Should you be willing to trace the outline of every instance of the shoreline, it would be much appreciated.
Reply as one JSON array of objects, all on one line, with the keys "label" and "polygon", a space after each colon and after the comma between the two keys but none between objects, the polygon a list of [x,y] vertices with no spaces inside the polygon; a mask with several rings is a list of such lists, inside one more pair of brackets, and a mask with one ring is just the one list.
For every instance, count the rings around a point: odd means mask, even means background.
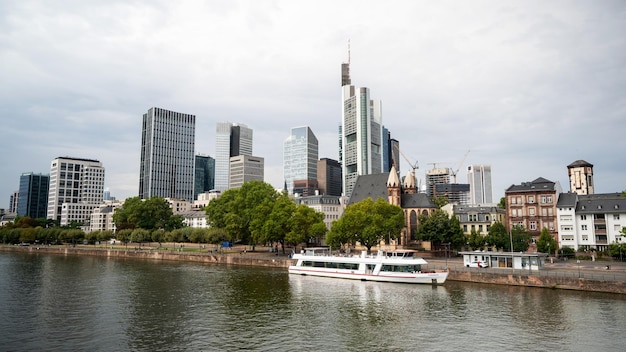
[{"label": "shoreline", "polygon": [[[448,280],[455,281],[516,286],[536,287],[622,294],[626,294],[626,266],[622,265],[617,266],[616,270],[606,272],[586,266],[581,269],[580,264],[576,267],[563,265],[545,268],[541,270],[531,272],[508,269],[491,269],[465,268],[457,259],[449,259],[444,262],[440,259],[428,258],[428,268],[448,268],[450,272]],[[147,260],[190,262],[255,266],[281,268],[288,268],[294,261],[284,254],[277,255],[268,251],[252,251],[232,249],[224,251],[214,251],[199,247],[197,251],[185,251],[181,248],[175,249],[165,249],[146,246],[129,248],[95,247],[80,245],[75,247],[69,246],[28,246],[0,245],[0,252],[17,252],[33,254],[42,253],[60,255],[83,255],[113,258],[130,258]]]}]

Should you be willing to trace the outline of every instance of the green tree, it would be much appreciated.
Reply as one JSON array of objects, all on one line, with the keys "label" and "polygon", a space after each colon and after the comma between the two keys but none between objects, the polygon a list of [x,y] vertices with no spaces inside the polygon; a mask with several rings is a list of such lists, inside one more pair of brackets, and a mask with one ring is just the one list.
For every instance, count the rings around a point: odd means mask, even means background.
[{"label": "green tree", "polygon": [[531,235],[525,230],[523,226],[517,225],[514,225],[511,231],[511,235],[513,244],[513,251],[515,252],[519,251],[520,252],[524,252],[528,250],[530,243],[531,239]]},{"label": "green tree", "polygon": [[542,253],[546,253],[552,255],[557,249],[557,243],[553,236],[550,233],[548,229],[544,227],[541,232],[539,237],[537,241],[537,250]]},{"label": "green tree", "polygon": [[327,232],[327,228],[323,221],[325,215],[305,205],[301,204],[297,206],[293,215],[289,222],[290,231],[285,235],[285,241],[295,245],[307,242],[311,239],[321,239],[325,237]]},{"label": "green tree", "polygon": [[401,230],[404,226],[404,215],[401,208],[397,206],[388,204],[384,199],[380,198],[375,202],[370,198],[360,202],[349,205],[341,218],[333,223],[331,231],[327,237],[327,243],[334,247],[347,243],[353,244],[357,242],[364,246],[370,251],[372,247],[377,245],[386,239],[398,239]]},{"label": "green tree", "polygon": [[132,231],[130,235],[130,241],[141,244],[146,241],[151,240],[150,232],[147,230],[143,228],[137,228],[133,230]]},{"label": "green tree", "polygon": [[481,249],[484,247],[486,241],[485,237],[480,234],[474,229],[472,229],[470,234],[467,238],[467,244],[472,250],[476,250]]},{"label": "green tree", "polygon": [[290,221],[294,215],[297,206],[293,202],[286,194],[281,194],[272,204],[268,201],[263,202],[256,208],[256,215],[252,220],[251,225],[252,243],[280,243],[284,252],[284,244],[286,235],[290,232]]},{"label": "green tree", "polygon": [[501,197],[499,204],[498,202],[498,207],[502,209],[506,209],[506,199],[505,197]]},{"label": "green tree", "polygon": [[139,197],[126,198],[122,208],[117,208],[113,216],[113,220],[118,230],[140,228],[148,230],[161,229],[169,230],[182,227],[182,217],[173,214],[168,202],[163,197],[151,197],[142,201]]},{"label": "green tree", "polygon": [[507,250],[511,251],[512,249],[510,243],[510,238],[506,231],[506,227],[500,222],[495,222],[490,226],[488,234],[486,237],[486,242],[490,245],[502,250]]},{"label": "green tree", "polygon": [[623,261],[626,256],[626,243],[613,243],[609,245],[609,255],[614,258],[618,260]]},{"label": "green tree", "polygon": [[447,197],[441,196],[436,196],[438,197],[433,197],[432,200],[435,205],[437,209],[441,209],[441,208],[449,203],[449,201]]}]

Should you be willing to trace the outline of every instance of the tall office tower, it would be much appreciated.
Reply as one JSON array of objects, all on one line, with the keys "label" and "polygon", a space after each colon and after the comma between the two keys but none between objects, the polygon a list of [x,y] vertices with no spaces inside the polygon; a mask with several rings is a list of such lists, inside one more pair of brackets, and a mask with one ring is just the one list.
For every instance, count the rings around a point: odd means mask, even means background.
[{"label": "tall office tower", "polygon": [[240,155],[230,158],[230,173],[229,188],[240,188],[245,182],[252,181],[264,181],[264,158],[246,155]]},{"label": "tall office tower", "polygon": [[478,205],[479,204],[493,204],[492,192],[491,165],[484,165],[476,164],[468,166],[468,182],[470,185],[470,204]]},{"label": "tall office tower", "polygon": [[253,148],[253,131],[244,124],[238,124],[227,122],[222,122],[216,124],[216,144],[215,167],[215,184],[214,188],[219,191],[224,191],[229,188],[230,172],[230,158],[236,156],[243,155],[252,156]]},{"label": "tall office tower", "polygon": [[284,141],[284,152],[283,156],[284,168],[284,178],[287,188],[289,194],[293,194],[294,186],[294,181],[304,181],[308,184],[317,179],[317,165],[319,149],[318,145],[318,141],[314,134],[308,126],[292,128],[290,136]]},{"label": "tall office tower", "polygon": [[195,156],[195,169],[194,192],[194,200],[196,200],[198,195],[207,192],[211,191],[214,187],[215,171],[215,159],[207,155],[199,155],[201,154]]},{"label": "tall office tower", "polygon": [[15,213],[17,212],[17,208],[19,197],[19,190],[14,192],[10,195],[10,201],[8,211],[10,213]]},{"label": "tall office tower", "polygon": [[184,199],[189,201],[193,200],[195,129],[196,116],[153,107],[149,109],[147,113],[143,115],[140,174],[139,185],[139,198],[146,199],[155,196],[166,198]]},{"label": "tall office tower", "polygon": [[391,138],[391,134],[389,130],[383,126],[383,172],[387,172],[391,170],[391,166],[394,165],[398,175],[400,175],[400,151],[399,142],[395,139]]},{"label": "tall office tower", "polygon": [[[342,86],[342,119],[340,148],[340,156],[342,164],[343,181],[343,192],[345,196],[350,197],[358,175],[378,174],[383,172],[382,104],[379,100],[370,100],[370,92],[368,88],[362,87],[358,88],[352,85],[348,84]],[[350,82],[349,75],[346,80],[343,76],[344,64],[342,64],[342,84]]]},{"label": "tall office tower", "polygon": [[437,194],[437,184],[450,184],[450,168],[434,168],[426,171],[426,184],[427,188],[426,192],[429,197],[433,197],[444,196],[441,194]]},{"label": "tall office tower", "polygon": [[82,223],[89,222],[92,209],[102,203],[103,197],[105,174],[105,169],[98,160],[66,157],[59,157],[51,161],[50,181],[48,197],[47,218],[60,221],[61,226],[68,225],[73,222]]},{"label": "tall office tower", "polygon": [[317,161],[317,177],[319,190],[321,195],[336,196],[341,196],[342,190],[342,168],[340,163],[334,159],[323,158]]},{"label": "tall office tower", "polygon": [[570,192],[579,194],[580,195],[589,195],[594,194],[593,169],[593,165],[583,160],[578,160],[574,162],[567,166],[568,170],[568,174],[570,183]]},{"label": "tall office tower", "polygon": [[27,216],[34,219],[41,218],[46,218],[50,177],[49,175],[37,174],[31,172],[27,173],[23,173],[20,178],[20,184],[17,208],[17,215],[23,216]]}]

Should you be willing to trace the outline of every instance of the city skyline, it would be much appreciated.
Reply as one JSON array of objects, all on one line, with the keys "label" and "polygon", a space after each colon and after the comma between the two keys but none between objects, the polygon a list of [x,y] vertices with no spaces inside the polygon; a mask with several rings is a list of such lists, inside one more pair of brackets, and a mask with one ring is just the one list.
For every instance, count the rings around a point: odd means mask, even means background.
[{"label": "city skyline", "polygon": [[[576,160],[586,160],[594,165],[595,193],[619,192],[625,189],[624,124],[626,73],[624,69],[626,46],[620,35],[626,28],[622,17],[626,4],[619,2],[588,3],[521,1],[503,3],[491,1],[426,3],[407,1],[394,2],[394,6],[372,1],[357,7],[348,2],[318,4],[315,8],[282,0],[269,4],[246,1],[202,4],[110,3],[49,4],[25,0],[3,4],[0,41],[1,71],[4,85],[0,90],[3,124],[0,134],[0,208],[7,208],[11,194],[19,189],[19,177],[23,172],[48,173],[50,160],[60,155],[99,160],[107,167],[106,186],[118,200],[137,195],[141,141],[137,133],[141,128],[140,116],[150,105],[197,115],[195,152],[215,157],[215,123],[228,120],[244,123],[255,131],[255,155],[265,159],[265,180],[278,189],[283,189],[282,143],[293,126],[309,126],[319,140],[319,158],[338,159],[337,127],[341,124],[340,64],[350,60],[350,73],[355,85],[370,88],[372,96],[384,102],[384,125],[400,143],[402,155],[420,164],[416,177],[423,182],[430,162],[456,168],[467,149],[472,151],[463,166],[485,163],[492,166],[493,198],[496,203],[508,186],[541,177],[568,185],[567,165]],[[412,170],[402,156],[401,170]]]}]

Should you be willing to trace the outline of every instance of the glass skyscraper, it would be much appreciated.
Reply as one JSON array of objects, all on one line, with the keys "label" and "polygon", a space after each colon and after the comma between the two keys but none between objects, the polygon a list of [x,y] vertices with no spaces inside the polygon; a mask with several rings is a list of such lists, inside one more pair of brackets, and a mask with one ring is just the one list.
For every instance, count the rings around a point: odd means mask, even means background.
[{"label": "glass skyscraper", "polygon": [[34,219],[41,218],[46,218],[47,214],[47,208],[50,177],[50,175],[36,174],[32,173],[23,173],[20,178],[20,183],[19,194],[17,204],[17,215],[30,217]]},{"label": "glass skyscraper", "polygon": [[468,182],[470,186],[470,204],[493,204],[492,192],[491,169],[491,165],[481,165],[477,164],[468,166]]},{"label": "glass skyscraper", "polygon": [[215,159],[209,156],[205,155],[195,155],[195,169],[194,192],[194,200],[197,199],[198,194],[204,193],[210,191],[214,189],[215,167]]},{"label": "glass skyscraper", "polygon": [[166,198],[184,199],[189,201],[193,200],[194,192],[194,170],[195,158],[194,154],[195,140],[195,115],[185,114],[154,107],[149,109],[147,113],[143,115],[140,174],[139,187],[139,197],[145,199],[155,196]]},{"label": "glass skyscraper", "polygon": [[229,188],[230,172],[230,157],[243,155],[252,156],[253,148],[253,131],[244,124],[238,124],[227,122],[221,122],[216,124],[216,143],[215,166],[215,189],[222,192]]},{"label": "glass skyscraper", "polygon": [[308,126],[292,128],[290,136],[285,140],[284,145],[283,164],[284,162],[284,178],[289,195],[293,193],[294,185],[294,181],[301,180],[305,180],[309,181],[317,179],[317,165],[319,150],[317,138]]}]

